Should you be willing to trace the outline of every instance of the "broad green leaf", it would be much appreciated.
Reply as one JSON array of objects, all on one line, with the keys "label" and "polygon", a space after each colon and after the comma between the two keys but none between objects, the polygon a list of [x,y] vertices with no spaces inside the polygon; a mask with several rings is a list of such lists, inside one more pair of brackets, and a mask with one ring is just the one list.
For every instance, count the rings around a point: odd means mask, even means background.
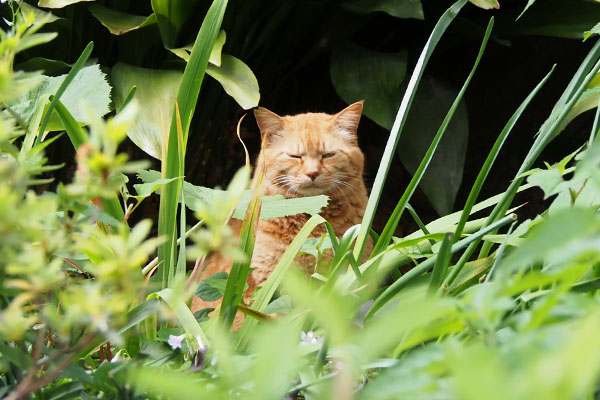
[{"label": "broad green leaf", "polygon": [[[104,116],[109,112],[110,96],[110,87],[107,82],[104,74],[97,64],[82,68],[62,95],[60,100],[78,122],[83,123],[89,123],[88,109],[97,115]],[[44,76],[41,83],[36,87],[10,102],[9,106],[22,120],[28,122],[31,118],[34,112],[37,101],[42,95],[54,95],[67,75],[62,75],[57,77]],[[45,130],[61,130],[64,128],[57,117],[52,117]]]},{"label": "broad green leaf", "polygon": [[156,23],[156,18],[153,13],[146,17],[130,14],[123,12],[110,9],[98,4],[94,4],[88,8],[93,16],[114,35],[121,35],[136,29]]},{"label": "broad green leaf", "polygon": [[237,58],[230,55],[222,54],[220,67],[209,63],[205,72],[220,83],[227,94],[234,98],[239,105],[246,110],[257,106],[260,98],[259,88],[258,83],[251,69],[243,62]]},{"label": "broad green leaf", "polygon": [[94,0],[39,0],[38,5],[38,6],[46,8],[62,8],[70,5],[73,4],[81,2],[85,2],[96,1]]},{"label": "broad green leaf", "polygon": [[384,12],[392,16],[400,18],[409,18],[422,19],[424,18],[421,0],[351,0],[342,3],[342,7],[350,11],[358,13],[369,13],[377,11]]},{"label": "broad green leaf", "polygon": [[496,9],[500,8],[500,4],[499,4],[498,0],[469,0],[470,2],[478,7],[485,9]]},{"label": "broad green leaf", "polygon": [[114,89],[114,98],[115,104],[119,109],[132,86],[137,86],[135,97],[139,105],[139,111],[135,121],[127,133],[130,139],[141,149],[151,156],[160,159],[163,133],[169,129],[171,121],[171,114],[174,107],[178,88],[182,78],[182,73],[177,71],[146,69],[132,66],[122,63],[118,63],[112,68],[111,79]]},{"label": "broad green leaf", "polygon": [[364,114],[381,126],[387,129],[391,128],[400,102],[401,90],[401,85],[406,75],[407,54],[405,50],[398,53],[383,53],[371,51],[352,44],[347,44],[335,48],[331,56],[330,69],[331,79],[336,91],[344,101],[350,104],[360,100],[365,100],[364,109]]},{"label": "broad green leaf", "polygon": [[[319,213],[323,207],[326,207],[328,203],[328,197],[324,195],[287,199],[280,195],[263,197],[260,218],[263,219],[269,219],[304,213],[314,215]],[[183,192],[185,199],[186,206],[193,211],[198,211],[197,202],[220,202],[219,198],[223,198],[225,194],[222,190],[193,185],[184,181]],[[237,219],[243,219],[252,194],[252,190],[245,190],[241,199],[234,212],[233,217]],[[160,180],[160,174],[157,170],[139,171],[138,177],[147,184]]]},{"label": "broad green leaf", "polygon": [[[456,195],[462,181],[464,163],[468,139],[468,117],[465,103],[461,102],[424,175],[419,184],[422,189],[439,215],[446,215],[452,211]],[[403,164],[411,174],[414,174],[444,118],[447,111],[458,94],[458,90],[442,82],[426,77],[423,81],[416,95],[402,135],[398,142],[397,153]]]}]

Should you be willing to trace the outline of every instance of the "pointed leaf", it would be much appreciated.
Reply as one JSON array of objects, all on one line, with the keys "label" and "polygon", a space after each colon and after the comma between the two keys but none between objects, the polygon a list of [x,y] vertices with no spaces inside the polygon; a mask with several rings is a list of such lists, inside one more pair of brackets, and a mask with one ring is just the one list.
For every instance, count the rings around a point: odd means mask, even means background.
[{"label": "pointed leaf", "polygon": [[243,62],[237,58],[230,55],[221,54],[221,65],[208,64],[206,73],[216,79],[223,87],[226,93],[233,97],[240,106],[245,109],[249,109],[257,106],[260,98],[259,88],[258,83],[251,69]]},{"label": "pointed leaf", "polygon": [[83,2],[96,1],[94,0],[39,0],[38,5],[39,7],[50,8],[62,8],[75,3]]},{"label": "pointed leaf", "polygon": [[119,35],[156,23],[156,18],[153,13],[146,17],[130,14],[110,9],[99,4],[94,4],[88,8],[93,16],[114,35]]}]

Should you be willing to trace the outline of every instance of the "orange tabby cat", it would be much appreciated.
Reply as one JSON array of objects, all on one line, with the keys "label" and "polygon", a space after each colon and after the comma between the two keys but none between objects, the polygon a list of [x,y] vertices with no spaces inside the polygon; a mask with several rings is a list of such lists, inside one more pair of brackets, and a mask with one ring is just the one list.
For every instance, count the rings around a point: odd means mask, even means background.
[{"label": "orange tabby cat", "polygon": [[[265,195],[282,195],[289,198],[326,194],[330,199],[328,205],[319,214],[331,223],[337,235],[342,235],[350,227],[361,222],[367,201],[367,193],[362,177],[363,173],[364,157],[357,144],[357,129],[362,112],[363,102],[356,102],[337,114],[309,113],[282,117],[264,108],[255,109],[255,115],[263,140],[263,153],[258,157],[257,166],[264,162],[265,172],[263,183]],[[251,266],[254,270],[248,279],[249,289],[248,293],[265,282],[286,249],[310,216],[305,213],[291,216],[259,221]],[[311,274],[314,269],[315,259],[311,255],[298,256],[295,260]],[[203,274],[204,278],[216,272],[228,269],[219,263],[210,263]],[[312,232],[311,237],[319,237],[326,233],[325,226],[319,226]],[[195,299],[194,309],[200,308],[200,299]],[[257,172],[253,180],[257,182]],[[202,306],[210,305],[203,302]]]}]

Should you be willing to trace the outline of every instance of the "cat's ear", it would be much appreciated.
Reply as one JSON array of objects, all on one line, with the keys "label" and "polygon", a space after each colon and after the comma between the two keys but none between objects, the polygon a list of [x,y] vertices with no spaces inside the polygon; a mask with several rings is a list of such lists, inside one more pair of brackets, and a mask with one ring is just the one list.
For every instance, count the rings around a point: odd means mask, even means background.
[{"label": "cat's ear", "polygon": [[364,101],[360,101],[352,104],[341,111],[334,116],[335,120],[334,124],[336,132],[347,140],[355,144],[357,140],[357,132],[358,126],[362,113]]},{"label": "cat's ear", "polygon": [[257,107],[254,111],[255,118],[261,133],[263,140],[266,140],[267,144],[277,137],[281,136],[284,128],[284,122],[283,118],[276,114],[262,107]]}]

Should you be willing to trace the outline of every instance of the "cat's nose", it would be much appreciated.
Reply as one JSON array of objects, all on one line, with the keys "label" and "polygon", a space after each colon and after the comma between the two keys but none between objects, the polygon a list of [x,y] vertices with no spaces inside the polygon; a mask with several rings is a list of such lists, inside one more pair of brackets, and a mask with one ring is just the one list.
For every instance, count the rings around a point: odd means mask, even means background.
[{"label": "cat's nose", "polygon": [[313,181],[321,174],[317,171],[310,171],[305,173],[305,175],[306,175]]}]

